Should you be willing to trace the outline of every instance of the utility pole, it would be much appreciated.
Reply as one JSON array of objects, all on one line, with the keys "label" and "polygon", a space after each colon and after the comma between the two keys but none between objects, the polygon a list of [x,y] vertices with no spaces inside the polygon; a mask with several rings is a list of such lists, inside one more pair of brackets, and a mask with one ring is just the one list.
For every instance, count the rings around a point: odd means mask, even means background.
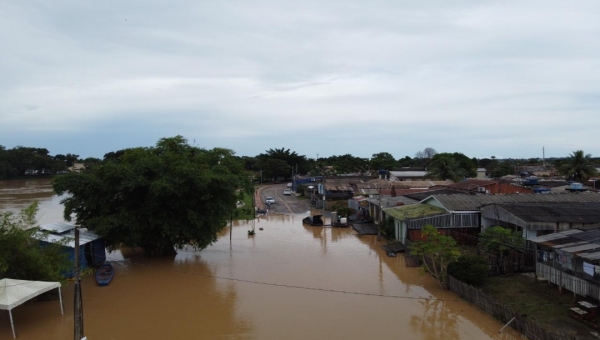
[{"label": "utility pole", "polygon": [[382,214],[382,197],[381,185],[379,185],[379,199],[378,197],[379,204],[378,202],[379,208],[379,214],[378,233],[377,240],[380,241],[381,237],[381,232]]},{"label": "utility pole", "polygon": [[79,241],[79,230],[77,226],[75,228],[75,246],[74,250],[75,252],[74,256],[75,260],[75,288],[74,311],[74,340],[82,340],[84,337],[83,316],[82,297],[81,288],[79,251],[80,242]]},{"label": "utility pole", "polygon": [[543,164],[544,170],[546,169],[545,158],[545,146],[543,146]]}]

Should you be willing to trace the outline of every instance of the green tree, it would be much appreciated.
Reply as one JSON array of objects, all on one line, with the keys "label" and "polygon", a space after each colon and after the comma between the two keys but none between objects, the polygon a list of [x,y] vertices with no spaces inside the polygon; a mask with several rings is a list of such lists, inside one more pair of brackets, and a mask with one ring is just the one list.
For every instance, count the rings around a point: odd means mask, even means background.
[{"label": "green tree", "polygon": [[498,165],[492,170],[491,175],[494,178],[499,178],[508,175],[514,175],[515,173],[515,166],[510,162],[505,160],[498,163]]},{"label": "green tree", "polygon": [[510,249],[521,251],[524,246],[525,242],[521,232],[512,230],[498,226],[494,226],[492,227],[487,227],[484,232],[480,234],[479,240],[480,246],[490,253],[495,255],[496,259],[496,264],[500,270],[500,273],[505,273],[509,271],[510,259]]},{"label": "green tree", "polygon": [[307,158],[303,155],[298,155],[297,153],[284,148],[279,149],[275,148],[276,149],[269,149],[263,154],[256,156],[258,160],[258,165],[264,169],[264,162],[270,159],[274,159],[283,161],[287,164],[290,171],[286,174],[291,176],[291,169],[297,170],[297,173],[305,173],[309,170],[309,166],[307,163]]},{"label": "green tree", "polygon": [[486,258],[478,255],[470,254],[463,254],[456,261],[448,265],[448,274],[465,283],[475,286],[482,286],[489,274],[489,264]]},{"label": "green tree", "polygon": [[277,179],[277,177],[289,177],[291,173],[291,168],[285,161],[278,159],[273,159],[269,158],[262,162],[263,178],[270,178]]},{"label": "green tree", "polygon": [[400,159],[397,161],[397,165],[400,167],[411,167],[416,165],[416,161],[417,163],[419,160],[415,158],[415,159],[410,158],[412,157],[406,156],[405,157]]},{"label": "green tree", "polygon": [[[39,280],[54,281],[66,279],[62,273],[73,267],[73,263],[68,258],[67,254],[58,243],[41,246],[39,240],[32,238],[39,233],[35,227],[35,218],[38,208],[38,204],[34,203],[19,213],[5,212],[0,214],[0,278],[10,278],[26,280]],[[43,238],[42,233],[37,236]]]},{"label": "green tree", "polygon": [[91,172],[71,173],[57,177],[53,183],[54,190],[59,195],[68,194],[63,201],[65,220],[75,216],[77,223],[94,231],[105,238],[108,246],[113,249],[122,244],[142,247],[146,255],[153,256],[172,254],[187,244],[202,250],[215,241],[217,236],[236,209],[236,203],[241,197],[239,188],[251,195],[252,189],[250,177],[231,150],[218,148],[207,150],[190,146],[182,136],[160,139],[155,147],[126,149],[120,157],[96,166]]},{"label": "green tree", "polygon": [[565,176],[566,179],[570,179],[582,183],[586,181],[591,177],[598,176],[598,172],[591,162],[591,154],[584,154],[584,150],[576,150],[565,160],[562,163],[559,169],[558,168],[560,174]]},{"label": "green tree", "polygon": [[338,156],[332,156],[325,159],[326,164],[332,166],[337,174],[359,173],[363,173],[369,170],[369,160],[365,158],[356,157],[349,154]]},{"label": "green tree", "polygon": [[429,164],[428,171],[429,172],[428,177],[443,180],[449,179],[453,181],[457,182],[467,177],[476,177],[477,174],[476,169],[476,164],[470,159],[462,153],[454,152],[456,153],[441,153],[434,155]]},{"label": "green tree", "polygon": [[460,251],[455,241],[452,237],[443,235],[432,225],[426,225],[421,231],[422,241],[417,241],[413,243],[410,250],[414,254],[420,257],[424,270],[436,278],[442,288],[446,288],[447,273],[448,265],[456,261],[460,255]]},{"label": "green tree", "polygon": [[375,171],[380,170],[393,170],[396,165],[396,161],[394,157],[389,153],[385,152],[381,152],[372,155],[370,162],[371,170]]}]

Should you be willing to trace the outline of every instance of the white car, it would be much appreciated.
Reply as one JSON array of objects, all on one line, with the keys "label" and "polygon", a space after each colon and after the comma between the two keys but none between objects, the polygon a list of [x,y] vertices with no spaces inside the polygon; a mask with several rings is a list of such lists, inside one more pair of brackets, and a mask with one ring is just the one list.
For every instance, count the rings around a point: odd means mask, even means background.
[{"label": "white car", "polygon": [[285,189],[283,192],[284,195],[291,195],[291,190],[289,189]]},{"label": "white car", "polygon": [[271,204],[275,204],[275,200],[274,197],[270,196],[267,196],[265,202],[265,203],[270,205]]}]

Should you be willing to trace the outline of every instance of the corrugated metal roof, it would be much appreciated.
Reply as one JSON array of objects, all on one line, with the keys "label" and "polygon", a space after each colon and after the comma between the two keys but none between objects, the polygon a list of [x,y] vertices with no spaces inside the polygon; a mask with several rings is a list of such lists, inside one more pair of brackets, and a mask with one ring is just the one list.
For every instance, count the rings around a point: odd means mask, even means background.
[{"label": "corrugated metal roof", "polygon": [[599,243],[600,245],[600,233],[599,226],[597,225],[595,230],[586,230],[586,228],[577,227],[577,229],[581,230],[585,230],[581,233],[579,233],[573,234],[573,237],[580,240],[595,243]]},{"label": "corrugated metal roof", "polygon": [[552,241],[569,237],[573,236],[575,234],[581,233],[583,231],[576,229],[571,229],[564,231],[540,236],[530,239],[531,242],[538,243],[542,243]]},{"label": "corrugated metal roof", "polygon": [[590,250],[596,249],[600,249],[600,245],[599,244],[587,243],[586,241],[586,243],[576,246],[566,248],[562,248],[562,251],[572,253],[577,253]]},{"label": "corrugated metal roof", "polygon": [[522,203],[497,204],[508,212],[513,215],[528,223],[543,222],[555,222],[578,223],[591,224],[600,222],[600,202],[552,202]]},{"label": "corrugated metal roof", "polygon": [[589,261],[596,261],[600,260],[600,251],[591,251],[593,252],[585,253],[579,253],[577,256],[581,258],[585,259]]},{"label": "corrugated metal roof", "polygon": [[398,178],[411,177],[424,177],[429,173],[426,171],[390,171],[390,175],[392,175]]},{"label": "corrugated metal roof", "polygon": [[576,239],[571,239],[571,242],[566,242],[562,244],[555,244],[552,248],[563,251],[567,251],[566,249],[577,247],[588,244],[587,242],[578,240]]},{"label": "corrugated metal roof", "polygon": [[514,203],[524,203],[528,202],[532,203],[549,202],[600,202],[600,194],[591,192],[581,192],[577,193],[534,194],[478,195],[467,194],[447,195],[433,195],[433,199],[437,200],[441,204],[449,211],[470,211],[477,210],[482,206],[487,204]]},{"label": "corrugated metal roof", "polygon": [[[384,207],[391,207],[398,206],[398,203],[402,203],[406,205],[419,203],[419,201],[406,197],[402,196],[399,196],[395,197],[382,197],[381,200],[381,206]],[[369,197],[368,202],[372,204],[379,205],[379,198],[370,198]]]},{"label": "corrugated metal roof", "polygon": [[405,195],[405,196],[421,201],[433,195],[447,195],[464,194],[464,191],[459,190],[455,189],[449,189],[446,188],[442,189],[435,189],[412,194],[409,194]]},{"label": "corrugated metal roof", "polygon": [[[66,245],[73,248],[75,247],[75,231],[73,230],[65,234],[58,235],[54,234],[50,234],[45,238],[39,238],[47,242],[56,243],[61,242],[67,240]],[[79,235],[79,240],[80,246],[96,240],[101,237],[91,231],[80,230]]]},{"label": "corrugated metal roof", "polygon": [[52,232],[61,234],[69,231],[75,229],[75,225],[64,222],[55,222],[51,223],[45,224],[39,226],[40,229]]}]

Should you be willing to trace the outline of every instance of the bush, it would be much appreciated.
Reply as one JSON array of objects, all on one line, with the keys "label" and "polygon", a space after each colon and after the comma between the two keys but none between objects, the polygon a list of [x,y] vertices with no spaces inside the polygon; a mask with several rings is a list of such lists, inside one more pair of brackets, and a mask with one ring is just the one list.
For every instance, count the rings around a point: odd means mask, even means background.
[{"label": "bush", "polygon": [[456,262],[452,263],[448,266],[448,274],[463,282],[476,286],[480,286],[484,284],[485,280],[488,276],[489,270],[489,262],[483,257],[478,255],[468,254],[464,254],[459,257]]},{"label": "bush", "polygon": [[19,214],[8,212],[0,213],[0,278],[9,278],[25,280],[35,280],[54,281],[66,279],[62,273],[71,268],[73,264],[58,244],[52,244],[41,246],[39,241],[33,238],[36,231],[34,227],[37,208],[36,202]]}]

